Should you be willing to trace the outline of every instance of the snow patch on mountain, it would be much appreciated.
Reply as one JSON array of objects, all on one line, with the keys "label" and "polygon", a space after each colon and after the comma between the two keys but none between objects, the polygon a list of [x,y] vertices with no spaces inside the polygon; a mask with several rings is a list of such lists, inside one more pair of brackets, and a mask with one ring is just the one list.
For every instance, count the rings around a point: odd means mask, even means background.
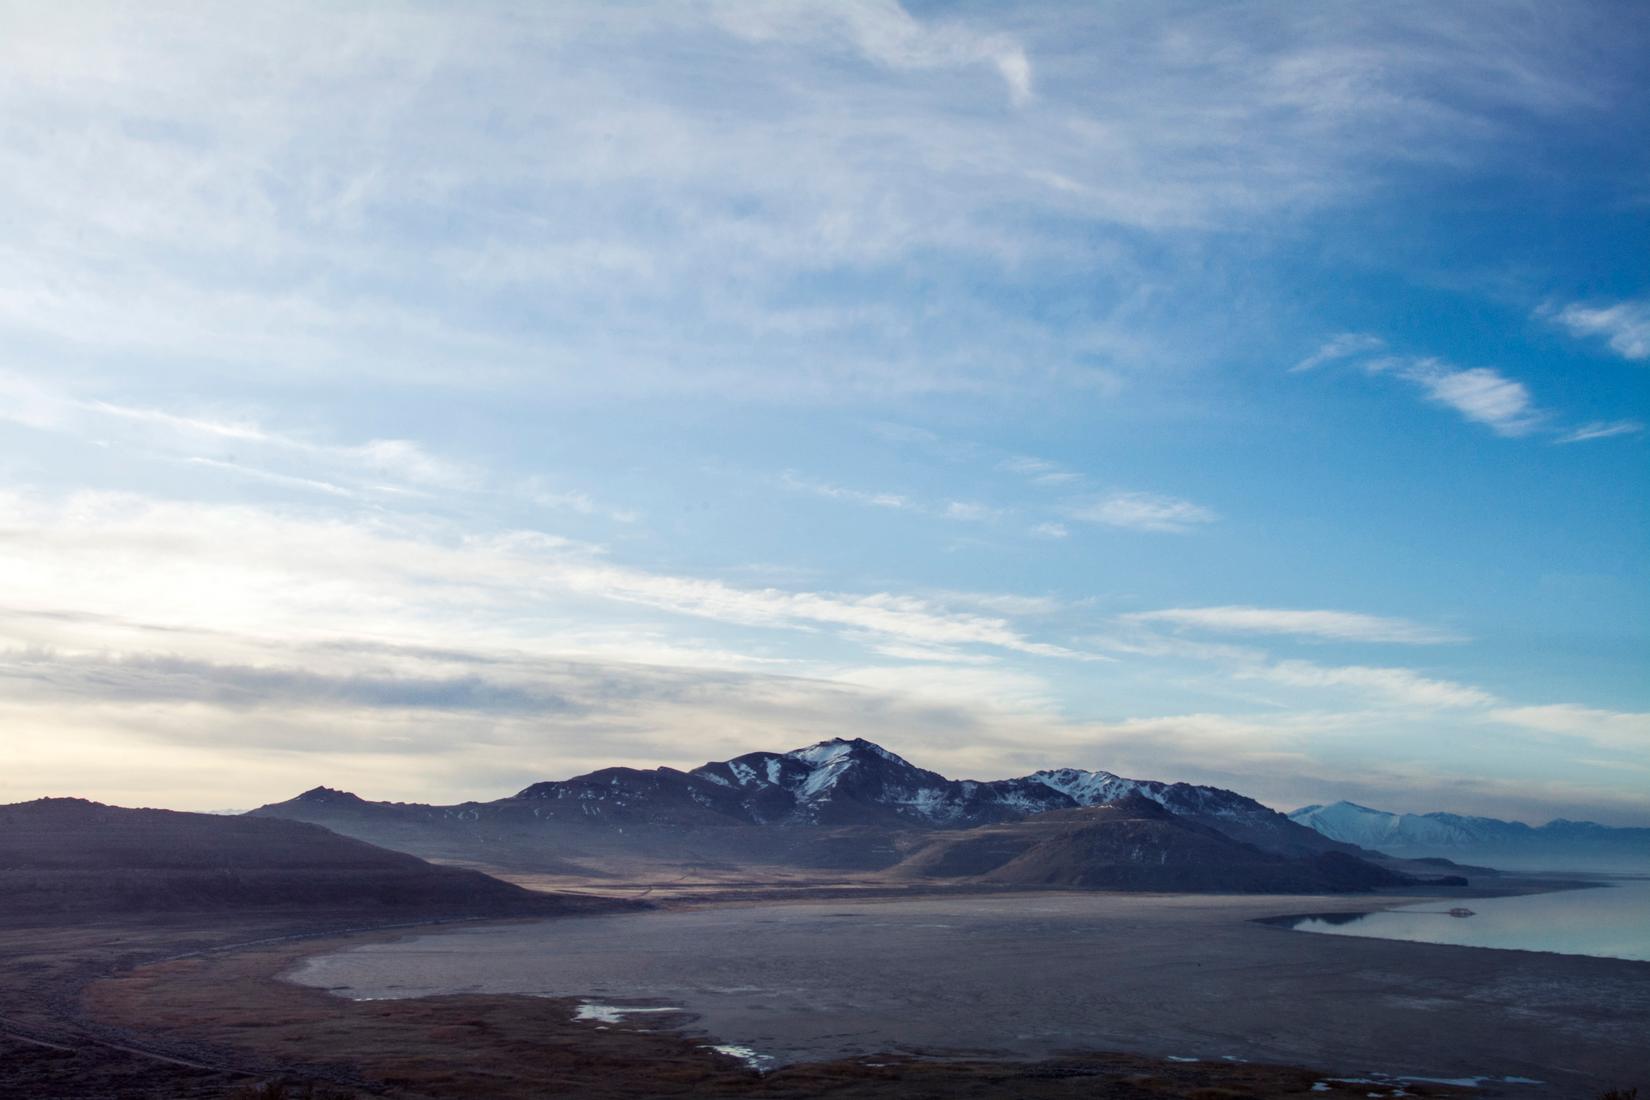
[{"label": "snow patch on mountain", "polygon": [[1148,793],[1140,789],[1144,786],[1138,781],[1123,778],[1105,771],[1063,768],[1039,771],[1028,777],[1065,794],[1081,806],[1097,805],[1112,801],[1129,793]]},{"label": "snow patch on mountain", "polygon": [[753,821],[846,824],[892,819],[932,825],[973,824],[1077,806],[1074,800],[1031,780],[1008,780],[985,783],[953,780],[917,767],[892,752],[866,740],[838,738],[783,753],[752,753],[729,761],[706,764],[691,774],[743,792],[745,809]]}]

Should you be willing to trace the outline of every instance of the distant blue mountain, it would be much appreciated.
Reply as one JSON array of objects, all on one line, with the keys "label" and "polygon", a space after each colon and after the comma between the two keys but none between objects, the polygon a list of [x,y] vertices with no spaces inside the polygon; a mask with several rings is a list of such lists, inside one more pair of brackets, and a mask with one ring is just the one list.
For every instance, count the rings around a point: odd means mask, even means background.
[{"label": "distant blue mountain", "polygon": [[1585,821],[1555,820],[1536,828],[1520,822],[1439,812],[1420,814],[1396,814],[1343,801],[1328,805],[1309,805],[1291,812],[1289,818],[1332,839],[1407,858],[1434,856],[1519,867],[1650,870],[1650,828],[1616,828]]}]

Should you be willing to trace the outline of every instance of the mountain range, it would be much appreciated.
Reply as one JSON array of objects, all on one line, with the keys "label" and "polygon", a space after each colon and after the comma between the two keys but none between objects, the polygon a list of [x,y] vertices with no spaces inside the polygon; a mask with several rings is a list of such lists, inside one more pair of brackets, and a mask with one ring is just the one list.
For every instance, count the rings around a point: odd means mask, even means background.
[{"label": "mountain range", "polygon": [[1441,857],[1485,861],[1501,866],[1525,868],[1642,870],[1650,868],[1650,828],[1613,828],[1591,822],[1559,819],[1537,827],[1512,821],[1442,812],[1396,814],[1343,801],[1327,805],[1309,805],[1291,812],[1288,817],[1330,839],[1407,858]]},{"label": "mountain range", "polygon": [[866,739],[834,739],[787,752],[754,752],[685,772],[666,767],[649,770],[613,767],[564,780],[535,783],[504,799],[447,806],[372,802],[321,786],[282,803],[260,807],[251,813],[316,821],[347,832],[371,825],[380,830],[412,832],[444,827],[485,831],[489,826],[542,827],[557,825],[699,832],[735,827],[888,828],[966,828],[1016,821],[1047,812],[1101,805],[1135,793],[1186,820],[1212,827],[1237,840],[1290,856],[1337,850],[1357,855],[1356,847],[1328,838],[1241,794],[1219,788],[1124,778],[1107,772],[1072,769],[1045,770],[1019,778],[990,781],[954,780],[918,767]]},{"label": "mountain range", "polygon": [[994,781],[948,779],[864,739],[835,739],[785,752],[756,752],[686,770],[607,768],[565,780],[535,783],[504,799],[445,806],[376,802],[322,786],[251,814],[297,819],[426,857],[536,875],[670,879],[762,867],[884,874],[898,880],[1178,889],[1325,890],[1363,888],[1409,880],[1367,862],[1377,855],[1317,832],[1239,793],[1212,787],[1124,778],[1101,770],[1059,769]]}]

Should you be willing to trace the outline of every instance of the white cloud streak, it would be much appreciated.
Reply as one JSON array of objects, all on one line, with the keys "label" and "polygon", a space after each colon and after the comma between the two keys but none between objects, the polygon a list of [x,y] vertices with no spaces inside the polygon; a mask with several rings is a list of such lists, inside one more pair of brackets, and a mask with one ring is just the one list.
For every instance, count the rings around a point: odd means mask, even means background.
[{"label": "white cloud streak", "polygon": [[917,501],[905,495],[890,492],[868,491],[844,487],[827,482],[806,479],[787,471],[780,479],[780,485],[787,490],[868,507],[919,513],[934,518],[967,523],[985,523],[1001,519],[1004,510],[975,501],[951,500],[939,505]]},{"label": "white cloud streak", "polygon": [[1298,362],[1290,368],[1291,373],[1308,371],[1325,364],[1339,361],[1351,357],[1372,353],[1385,348],[1385,342],[1380,338],[1370,334],[1358,333],[1343,333],[1330,338],[1313,353]]},{"label": "white cloud streak", "polygon": [[1535,408],[1527,387],[1489,368],[1453,369],[1434,359],[1416,360],[1403,370],[1403,376],[1420,387],[1432,401],[1450,407],[1468,420],[1486,425],[1500,435],[1514,437],[1527,435],[1541,422],[1542,414]]},{"label": "white cloud streak", "polygon": [[1494,721],[1538,732],[1576,738],[1597,745],[1633,753],[1650,754],[1650,713],[1614,711],[1571,704],[1555,704],[1539,706],[1501,707],[1491,711],[1487,717]]},{"label": "white cloud streak", "polygon": [[1333,610],[1279,609],[1237,605],[1193,608],[1175,608],[1133,613],[1121,617],[1127,622],[1159,623],[1220,633],[1272,634],[1310,637],[1338,641],[1413,644],[1434,644],[1464,641],[1460,635],[1404,619]]},{"label": "white cloud streak", "polygon": [[981,645],[1041,657],[1083,658],[1070,648],[1030,640],[1002,617],[946,609],[924,600],[885,592],[859,595],[735,587],[719,581],[650,572],[607,562],[566,539],[526,530],[461,535],[420,518],[345,521],[288,512],[159,501],[120,494],[81,493],[56,506],[14,495],[0,498],[0,520],[10,531],[10,553],[0,568],[0,583],[49,605],[167,623],[184,613],[183,625],[215,625],[192,610],[216,603],[240,629],[350,630],[350,622],[367,611],[392,616],[380,626],[385,636],[423,637],[418,608],[471,606],[482,621],[531,613],[564,614],[567,598],[597,599],[733,625],[800,630],[840,628],[928,646]]},{"label": "white cloud streak", "polygon": [[1643,433],[1646,425],[1636,420],[1617,420],[1615,421],[1595,421],[1580,425],[1559,437],[1555,442],[1561,444],[1567,444],[1593,441]]},{"label": "white cloud streak", "polygon": [[[1365,358],[1359,365],[1366,374],[1394,376],[1418,388],[1427,400],[1450,408],[1468,421],[1485,425],[1501,436],[1519,437],[1531,434],[1545,422],[1548,415],[1537,407],[1527,386],[1489,367],[1457,368],[1438,358],[1394,355]],[[1317,353],[1292,368],[1293,372],[1307,370],[1332,361],[1353,359],[1384,346],[1376,338],[1353,334],[1334,339]]]},{"label": "white cloud streak", "polygon": [[440,455],[410,439],[370,439],[361,443],[329,442],[290,430],[277,429],[246,415],[192,413],[79,398],[0,369],[0,420],[118,446],[133,458],[158,458],[294,491],[381,505],[442,496],[449,500],[501,497],[584,515],[599,515],[627,525],[640,518],[631,510],[604,506],[582,490],[557,487],[543,475],[502,479],[472,464]]},{"label": "white cloud streak", "polygon": [[914,503],[906,496],[890,492],[869,491],[847,488],[829,483],[805,479],[788,470],[780,479],[781,486],[789,491],[806,493],[830,499],[879,508],[902,510],[912,508]]},{"label": "white cloud streak", "polygon": [[0,402],[0,418],[37,428],[88,436],[125,428],[129,443],[223,468],[235,468],[247,476],[287,480],[337,495],[338,485],[304,477],[296,470],[262,470],[201,450],[254,449],[283,461],[300,460],[356,480],[356,490],[380,486],[385,480],[423,489],[463,490],[477,487],[481,479],[478,471],[432,454],[416,442],[404,439],[374,439],[358,444],[326,443],[270,428],[248,418],[182,414],[166,409],[80,399],[0,368],[0,394],[17,397],[17,401]]},{"label": "white cloud streak", "polygon": [[1534,406],[1527,387],[1489,368],[1456,368],[1435,357],[1410,357],[1390,356],[1371,360],[1362,365],[1369,374],[1391,374],[1418,387],[1429,400],[1450,407],[1467,420],[1484,424],[1503,436],[1523,436],[1533,430],[1544,416]]},{"label": "white cloud streak", "polygon": [[1031,456],[1015,456],[999,463],[997,469],[1019,475],[1033,484],[1043,486],[1054,486],[1065,485],[1082,480],[1081,475],[1073,471],[1065,469],[1055,462]]},{"label": "white cloud streak", "polygon": [[1487,707],[1498,701],[1495,696],[1474,686],[1430,678],[1405,668],[1358,666],[1324,666],[1302,661],[1285,661],[1241,671],[1238,675],[1243,678],[1262,679],[1286,685],[1313,688],[1344,688],[1400,706],[1430,710]]},{"label": "white cloud streak", "polygon": [[880,65],[899,71],[989,65],[999,74],[1013,103],[1023,106],[1033,98],[1032,65],[1023,47],[1007,35],[982,33],[957,23],[923,25],[893,0],[847,0],[821,8],[801,3],[764,3],[723,0],[712,8],[720,22],[737,35],[755,41],[846,38],[861,54]]},{"label": "white cloud streak", "polygon": [[1069,506],[1066,511],[1067,517],[1074,520],[1145,532],[1183,534],[1215,522],[1219,518],[1212,510],[1187,500],[1165,495],[1144,492],[1118,491],[1098,500]]},{"label": "white cloud streak", "polygon": [[978,502],[953,500],[948,502],[942,514],[948,519],[964,522],[988,522],[999,518],[1002,514],[1000,510]]}]

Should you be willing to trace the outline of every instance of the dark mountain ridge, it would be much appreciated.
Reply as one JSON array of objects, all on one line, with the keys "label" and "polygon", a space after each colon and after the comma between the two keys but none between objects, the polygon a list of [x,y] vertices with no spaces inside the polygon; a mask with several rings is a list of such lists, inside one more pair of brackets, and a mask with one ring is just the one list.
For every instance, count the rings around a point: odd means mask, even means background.
[{"label": "dark mountain ridge", "polygon": [[568,898],[531,892],[476,871],[437,866],[404,852],[387,850],[310,823],[273,817],[239,817],[116,807],[74,798],[50,798],[0,807],[0,914],[51,913],[118,913],[256,908],[362,910],[384,913],[510,915],[546,914],[569,909]]}]

